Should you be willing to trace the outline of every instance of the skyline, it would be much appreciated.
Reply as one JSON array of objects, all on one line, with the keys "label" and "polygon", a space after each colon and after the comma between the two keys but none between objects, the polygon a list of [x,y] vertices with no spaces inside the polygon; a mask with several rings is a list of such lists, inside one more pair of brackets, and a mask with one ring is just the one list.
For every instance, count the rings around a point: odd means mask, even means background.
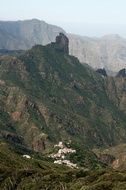
[{"label": "skyline", "polygon": [[60,26],[69,33],[73,33],[86,36],[94,36],[98,37],[103,36],[107,34],[118,34],[126,38],[126,11],[125,13],[126,1],[124,0],[77,0],[79,1],[73,0],[68,0],[70,1],[64,0],[65,1],[53,0],[54,1],[48,0],[44,1],[38,0],[34,1],[34,0],[27,1],[23,0],[22,1],[16,0],[0,0],[2,6],[0,16],[0,20],[23,20],[36,18],[37,19],[43,20],[48,23]]}]

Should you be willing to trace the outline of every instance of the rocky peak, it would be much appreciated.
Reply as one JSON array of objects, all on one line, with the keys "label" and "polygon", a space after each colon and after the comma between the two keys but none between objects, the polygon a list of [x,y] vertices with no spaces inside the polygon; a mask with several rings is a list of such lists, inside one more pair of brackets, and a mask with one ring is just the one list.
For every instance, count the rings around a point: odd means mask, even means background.
[{"label": "rocky peak", "polygon": [[107,76],[106,70],[104,68],[102,69],[98,69],[95,71],[103,76]]},{"label": "rocky peak", "polygon": [[60,32],[58,36],[56,36],[56,40],[55,45],[56,43],[56,49],[63,52],[67,54],[69,54],[69,40],[66,35],[65,37],[65,34],[61,33]]},{"label": "rocky peak", "polygon": [[126,77],[126,69],[124,68],[122,69],[118,72],[117,77]]}]

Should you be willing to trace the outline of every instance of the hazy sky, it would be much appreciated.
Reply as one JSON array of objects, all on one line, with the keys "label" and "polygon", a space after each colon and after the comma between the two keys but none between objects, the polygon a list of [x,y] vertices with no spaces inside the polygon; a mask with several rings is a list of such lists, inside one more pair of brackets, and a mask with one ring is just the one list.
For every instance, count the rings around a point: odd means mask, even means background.
[{"label": "hazy sky", "polygon": [[0,20],[22,20],[26,19],[37,18],[45,21],[49,23],[58,25],[64,28],[68,32],[75,33],[83,35],[92,36],[101,36],[107,34],[113,33],[117,33],[121,35],[126,37],[126,0],[0,0]]}]

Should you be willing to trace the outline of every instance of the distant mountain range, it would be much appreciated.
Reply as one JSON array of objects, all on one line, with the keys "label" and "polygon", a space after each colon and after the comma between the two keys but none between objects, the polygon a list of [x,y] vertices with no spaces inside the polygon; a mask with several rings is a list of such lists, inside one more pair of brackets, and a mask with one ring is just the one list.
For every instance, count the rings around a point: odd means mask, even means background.
[{"label": "distant mountain range", "polygon": [[69,35],[70,43],[70,52],[71,54],[76,56],[79,58],[80,62],[89,64],[89,65],[95,69],[101,68],[105,68],[108,73],[111,74],[115,73],[122,69],[122,68],[126,68],[126,39],[122,38],[118,35],[107,35],[101,38],[92,38],[84,37],[76,35],[71,34]]},{"label": "distant mountain range", "polygon": [[60,33],[58,32],[64,32],[65,34],[65,31],[59,27],[49,24],[46,23],[46,22],[35,19],[31,19],[33,20],[17,21],[0,21],[0,49],[19,50],[24,50],[29,49],[36,44],[40,44],[45,45],[53,41],[55,41],[56,36]]},{"label": "distant mountain range", "polygon": [[[86,63],[95,69],[101,68],[105,68],[108,74],[114,74],[116,73],[120,70],[126,67],[126,39],[124,39],[117,35],[111,35],[105,36],[101,38],[94,38],[84,37],[72,34],[67,34],[69,38],[70,44],[69,46],[70,54],[75,56],[79,59],[81,63]],[[54,41],[59,32],[66,33],[62,28],[52,25],[46,23],[46,22],[35,19],[31,19],[33,20],[17,21],[0,21],[0,49],[19,50],[24,50],[29,49],[36,44],[46,45],[47,44]]]}]

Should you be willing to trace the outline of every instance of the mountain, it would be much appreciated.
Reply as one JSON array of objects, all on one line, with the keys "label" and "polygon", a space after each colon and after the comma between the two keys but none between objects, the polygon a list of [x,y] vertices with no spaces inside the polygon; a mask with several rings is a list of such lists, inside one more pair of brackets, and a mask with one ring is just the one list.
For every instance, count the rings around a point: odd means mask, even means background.
[{"label": "mountain", "polygon": [[44,45],[49,43],[55,41],[55,37],[61,32],[64,32],[64,30],[59,27],[49,24],[46,23],[46,22],[35,19],[31,19],[33,20],[17,21],[0,21],[0,49],[17,50],[21,50],[30,49],[33,45],[38,44],[42,44]]},{"label": "mountain", "polygon": [[[69,50],[70,54],[77,57],[82,64],[86,63],[90,66],[97,70],[97,69],[101,68],[99,69],[105,68],[105,69],[109,75],[114,75],[120,70],[124,68],[125,68],[126,56],[126,40],[122,38],[118,35],[110,35],[104,36],[101,38],[92,38],[80,36],[72,34],[67,34],[67,35],[69,39]],[[0,47],[3,51],[8,50],[26,50],[37,44],[45,45],[49,43],[54,42],[57,35],[61,32],[65,34],[67,33],[61,28],[53,25],[51,25],[46,23],[46,22],[35,19],[31,19],[33,20],[17,21],[0,21]]]},{"label": "mountain", "polygon": [[[116,85],[118,85],[120,79],[114,78],[106,79],[85,65],[80,64],[77,58],[68,55],[65,47],[68,46],[68,42],[66,38],[63,34],[60,34],[60,42],[52,43],[46,46],[36,45],[30,50],[16,56],[10,55],[0,56],[0,82],[1,98],[0,100],[3,108],[15,124],[12,128],[14,128],[19,136],[23,137],[22,141],[26,144],[26,146],[37,151],[42,151],[52,143],[53,144],[59,141],[67,141],[71,140],[83,146],[85,145],[89,147],[110,146],[118,144],[126,141],[126,129],[125,127],[126,119],[124,111],[125,107],[124,99],[125,95],[125,91],[121,94],[124,84],[121,78],[120,88],[116,89]],[[6,129],[2,132],[6,137]]]},{"label": "mountain", "polygon": [[[29,50],[25,51],[6,51],[2,51],[0,58],[0,151],[0,189],[43,189],[78,189],[90,189],[94,190],[99,189],[121,189],[125,189],[126,185],[125,181],[126,177],[125,171],[114,171],[111,167],[112,163],[115,166],[114,162],[117,162],[117,153],[111,154],[110,150],[107,154],[103,150],[110,149],[116,146],[121,146],[126,143],[126,105],[125,77],[120,76],[116,77],[104,76],[100,73],[96,72],[87,65],[82,65],[76,57],[69,55],[69,40],[62,32],[56,37],[56,41],[44,46],[40,45],[36,45]],[[65,162],[75,165],[75,169],[64,165],[53,164],[59,162],[61,158]],[[59,156],[61,151],[70,151],[65,156],[65,160]],[[58,152],[59,160],[54,158]],[[97,152],[100,151],[100,156]],[[126,156],[123,153],[123,158]],[[98,151],[94,151],[96,148]]]},{"label": "mountain", "polygon": [[75,56],[79,58],[80,62],[89,64],[92,68],[97,69],[101,68],[105,68],[108,73],[108,74],[112,75],[116,73],[120,70],[124,68],[126,68],[126,39],[119,37],[121,36],[115,35],[108,35],[101,38],[91,38],[79,36],[77,35],[69,34],[70,46],[70,54]]},{"label": "mountain", "polygon": [[[46,153],[52,151],[54,145],[61,141],[65,144],[69,143],[72,148],[77,150],[77,153],[69,157],[70,161],[77,162],[79,166],[89,168],[101,167],[102,165],[97,157],[93,152],[89,150],[88,145],[83,147],[83,140],[81,143],[80,134],[82,129],[78,129],[84,121],[85,127],[87,122],[79,112],[81,112],[79,105],[83,104],[82,98],[74,89],[74,85],[78,85],[74,79],[73,73],[75,72],[75,78],[76,80],[76,69],[79,64],[78,74],[83,67],[76,58],[69,56],[68,43],[68,39],[64,34],[60,33],[60,35],[56,37],[56,42],[45,46],[38,45],[23,53],[11,54],[6,52],[4,56],[3,53],[0,58],[0,96],[1,111],[0,126],[0,139],[4,142],[8,142],[13,145],[18,147],[22,147],[29,150],[42,153]],[[78,103],[78,114],[74,110]],[[90,138],[86,140],[90,142]],[[86,75],[85,71],[83,71]],[[72,96],[73,91],[73,98]]]}]

